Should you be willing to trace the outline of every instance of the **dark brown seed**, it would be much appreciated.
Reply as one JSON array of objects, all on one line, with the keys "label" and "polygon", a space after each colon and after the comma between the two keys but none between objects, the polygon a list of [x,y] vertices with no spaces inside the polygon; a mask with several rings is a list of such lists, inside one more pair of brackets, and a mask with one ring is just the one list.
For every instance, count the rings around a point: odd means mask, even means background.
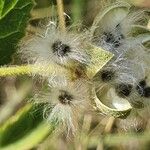
[{"label": "dark brown seed", "polygon": [[119,95],[117,96],[123,97],[121,98],[128,97],[129,96],[132,90],[132,85],[128,84],[126,84],[122,83],[122,84],[117,85],[115,89],[117,94]]},{"label": "dark brown seed", "polygon": [[143,80],[139,82],[139,86],[144,87],[146,86],[146,82],[147,81]]},{"label": "dark brown seed", "polygon": [[148,87],[146,86],[146,82],[147,81],[144,80],[140,81],[138,87],[137,85],[136,89],[138,93],[141,97],[149,98],[150,96],[150,87]]},{"label": "dark brown seed", "polygon": [[69,46],[65,44],[64,44],[60,41],[55,41],[57,42],[53,43],[52,47],[53,53],[57,54],[59,57],[67,56],[67,55],[71,50]]},{"label": "dark brown seed", "polygon": [[61,96],[60,94],[58,98],[61,103],[66,105],[67,104],[71,104],[69,103],[73,100],[73,96],[71,95],[66,91],[63,91],[62,89],[61,94]]},{"label": "dark brown seed", "polygon": [[148,98],[150,97],[150,87],[146,87],[145,89],[144,87],[143,97]]},{"label": "dark brown seed", "polygon": [[112,44],[114,48],[118,48],[121,44],[121,42],[120,42],[123,38],[124,40],[124,36],[121,34],[115,37],[115,35],[114,35],[110,32],[105,32],[103,33],[104,35],[104,39],[106,43],[108,43]]},{"label": "dark brown seed", "polygon": [[104,82],[108,82],[112,80],[115,74],[113,71],[109,70],[102,70],[100,76],[101,76],[101,80]]}]

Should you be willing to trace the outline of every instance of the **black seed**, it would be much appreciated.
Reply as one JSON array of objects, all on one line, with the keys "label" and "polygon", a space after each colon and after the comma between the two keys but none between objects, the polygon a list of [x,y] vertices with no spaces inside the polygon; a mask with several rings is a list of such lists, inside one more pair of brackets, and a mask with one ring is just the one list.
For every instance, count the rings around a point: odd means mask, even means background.
[{"label": "black seed", "polygon": [[120,46],[120,42],[119,41],[115,41],[117,42],[113,42],[115,43],[113,44],[115,48],[118,48]]},{"label": "black seed", "polygon": [[148,98],[150,97],[150,87],[146,87],[145,89],[144,87],[143,96],[143,97]]},{"label": "black seed", "polygon": [[67,56],[67,54],[71,51],[69,46],[65,44],[64,44],[60,41],[55,41],[57,42],[53,43],[52,47],[53,53],[55,53],[59,56],[64,57],[62,56]]},{"label": "black seed", "polygon": [[146,86],[146,82],[147,81],[143,80],[139,82],[139,86],[144,87]]},{"label": "black seed", "polygon": [[121,28],[120,23],[116,25],[116,28],[120,29]]},{"label": "black seed", "polygon": [[106,43],[108,43],[112,44],[114,48],[118,48],[121,44],[120,40],[121,42],[122,38],[123,40],[124,38],[123,34],[121,34],[115,37],[115,35],[114,35],[110,32],[104,32],[103,35],[104,33],[104,38],[106,39],[104,39]]},{"label": "black seed", "polygon": [[148,87],[146,86],[146,82],[147,81],[144,80],[140,81],[138,86],[136,88],[137,91],[141,97],[145,97],[148,98],[150,97],[150,87]]},{"label": "black seed", "polygon": [[100,76],[101,74],[101,78],[103,82],[107,82],[112,80],[114,76],[114,72],[110,70],[102,70]]},{"label": "black seed", "polygon": [[117,92],[118,96],[123,97],[121,98],[128,97],[130,94],[132,89],[132,85],[128,84],[122,84],[124,83],[117,85],[115,89],[116,89],[116,94]]},{"label": "black seed", "polygon": [[104,35],[106,39],[105,38],[106,43],[113,43],[115,40],[114,35],[112,33],[108,32],[104,32]]},{"label": "black seed", "polygon": [[67,92],[62,90],[61,92],[61,96],[60,94],[58,98],[59,100],[62,104],[70,104],[71,100],[72,102],[73,96],[71,95]]}]

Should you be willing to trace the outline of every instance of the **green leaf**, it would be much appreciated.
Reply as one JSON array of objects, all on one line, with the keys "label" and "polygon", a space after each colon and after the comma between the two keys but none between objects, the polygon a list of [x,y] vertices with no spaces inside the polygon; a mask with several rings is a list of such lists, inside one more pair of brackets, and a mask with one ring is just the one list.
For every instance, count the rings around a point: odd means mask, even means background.
[{"label": "green leaf", "polygon": [[0,149],[3,150],[25,150],[30,149],[34,147],[40,142],[47,136],[55,129],[54,126],[47,124],[43,119],[43,111],[44,105],[40,105],[34,106],[30,105],[26,105],[24,108],[19,111],[12,117],[3,125],[0,128]]},{"label": "green leaf", "polygon": [[8,12],[9,14],[9,10],[10,12],[12,8],[13,10],[13,8],[16,4],[18,1],[19,0],[2,0],[2,6],[3,6],[1,10],[0,17],[1,18],[3,18]]},{"label": "green leaf", "polygon": [[2,0],[0,0],[0,16],[1,16],[4,4],[4,1]]},{"label": "green leaf", "polygon": [[1,57],[0,61],[0,65],[2,65],[10,63],[11,61],[12,54],[16,51],[16,47],[19,41],[25,34],[25,29],[30,16],[30,12],[34,4],[32,0],[0,0],[0,57]]}]

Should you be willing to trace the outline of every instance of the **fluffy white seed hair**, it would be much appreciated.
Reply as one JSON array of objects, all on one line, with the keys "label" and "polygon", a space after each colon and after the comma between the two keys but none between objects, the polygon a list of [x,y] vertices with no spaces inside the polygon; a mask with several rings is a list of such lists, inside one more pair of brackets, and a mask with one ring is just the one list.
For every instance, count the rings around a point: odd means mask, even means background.
[{"label": "fluffy white seed hair", "polygon": [[58,28],[53,25],[50,25],[46,30],[44,36],[40,35],[42,36],[36,35],[34,36],[28,40],[22,41],[22,43],[20,45],[19,53],[21,53],[21,56],[23,60],[27,60],[29,63],[33,63],[42,64],[40,63],[48,64],[55,63],[67,66],[70,66],[77,62],[79,62],[83,64],[85,64],[89,63],[89,57],[86,52],[84,48],[84,44],[83,44],[85,39],[83,35],[75,34],[77,33],[63,32],[58,29]]},{"label": "fluffy white seed hair", "polygon": [[[120,57],[112,59],[95,77],[94,81],[96,81],[95,83],[98,90],[101,90],[104,86],[108,86],[114,88],[116,92],[120,97],[121,98],[125,98],[130,102],[133,107],[140,108],[144,107],[147,105],[150,98],[150,91],[148,79],[149,75],[149,64],[150,56],[146,50],[142,45],[136,45],[134,48],[130,49]],[[144,79],[146,83],[141,83]],[[147,84],[144,86],[143,88],[143,84]]]},{"label": "fluffy white seed hair", "polygon": [[44,115],[43,113],[45,119],[50,123],[55,123],[60,125],[62,130],[62,128],[68,129],[67,130],[69,134],[69,132],[73,133],[76,131],[78,124],[78,119],[86,109],[90,108],[89,89],[89,83],[86,81],[81,79],[74,82],[67,83],[66,87],[62,85],[62,86],[50,88],[48,92],[41,94],[42,93],[35,95],[35,103],[46,103],[45,111]]},{"label": "fluffy white seed hair", "polygon": [[[135,24],[140,24],[142,19],[144,18],[144,10],[135,10],[137,11],[132,10],[130,5],[126,3],[122,2],[116,2],[111,4],[103,9],[97,16],[91,28],[92,41],[98,46],[102,47],[106,50],[111,51],[115,55],[111,61],[107,63],[99,73],[95,76],[94,81],[98,90],[101,90],[105,86],[109,86],[115,89],[116,93],[122,98],[126,98],[133,106],[138,107],[142,107],[143,103],[143,99],[147,99],[136,89],[142,79],[146,78],[146,74],[149,64],[150,64],[149,60],[149,55],[146,51],[142,44],[142,40],[139,38],[133,37],[132,32],[133,28]],[[145,92],[148,100],[148,88],[144,87],[147,91]]]},{"label": "fluffy white seed hair", "polygon": [[132,11],[131,6],[127,3],[122,2],[120,1],[121,2],[116,2],[107,7],[100,12],[97,16],[91,28],[92,41],[98,46],[102,47],[107,50],[110,51],[116,55],[117,57],[125,52],[130,48],[131,48],[138,43],[141,43],[140,39],[139,41],[132,37],[132,35],[133,25],[138,24],[140,23],[143,17],[144,19],[144,11],[142,10]]}]

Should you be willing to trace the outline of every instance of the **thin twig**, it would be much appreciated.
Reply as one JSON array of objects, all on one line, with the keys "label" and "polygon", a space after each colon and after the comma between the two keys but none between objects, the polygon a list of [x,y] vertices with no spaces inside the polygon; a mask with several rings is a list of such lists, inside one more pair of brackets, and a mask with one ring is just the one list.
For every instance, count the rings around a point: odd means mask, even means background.
[{"label": "thin twig", "polygon": [[115,120],[115,118],[113,117],[111,117],[109,118],[104,130],[105,134],[108,133],[110,133],[114,124]]},{"label": "thin twig", "polygon": [[64,15],[64,11],[63,0],[57,0],[57,8],[59,20],[59,27],[62,31],[66,31],[65,19]]}]

